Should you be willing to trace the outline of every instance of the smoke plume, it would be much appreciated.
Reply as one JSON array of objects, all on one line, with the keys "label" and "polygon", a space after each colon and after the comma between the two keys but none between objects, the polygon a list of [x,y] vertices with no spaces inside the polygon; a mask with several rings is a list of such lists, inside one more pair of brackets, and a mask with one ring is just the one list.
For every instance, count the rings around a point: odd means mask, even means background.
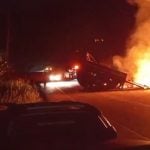
[{"label": "smoke plume", "polygon": [[[120,70],[128,73],[128,78],[140,83],[144,84],[148,84],[150,85],[150,71],[148,71],[150,67],[150,0],[128,0],[128,2],[132,5],[136,5],[138,9],[136,16],[135,29],[133,33],[129,38],[127,42],[127,53],[125,58],[119,57],[120,56],[115,56],[113,59],[114,65],[116,65]],[[146,80],[146,81],[143,81],[142,77],[143,78]],[[149,79],[145,79],[148,77]],[[148,80],[149,83],[146,82]]]}]

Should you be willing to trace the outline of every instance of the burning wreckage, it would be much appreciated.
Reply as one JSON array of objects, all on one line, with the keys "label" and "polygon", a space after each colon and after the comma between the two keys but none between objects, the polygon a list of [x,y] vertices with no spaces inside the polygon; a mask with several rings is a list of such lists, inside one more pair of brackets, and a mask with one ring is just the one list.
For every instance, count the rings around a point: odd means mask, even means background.
[{"label": "burning wreckage", "polygon": [[123,86],[126,81],[127,74],[126,73],[115,70],[103,65],[97,63],[93,63],[93,62],[88,61],[83,64],[81,64],[81,69],[77,71],[79,72],[77,74],[77,79],[80,85],[82,86],[87,90],[106,90],[118,88],[123,88]]},{"label": "burning wreckage", "polygon": [[129,87],[138,87],[144,89],[150,88],[148,86],[136,83],[132,81],[127,80],[127,73],[125,73],[98,63],[94,57],[89,53],[87,52],[86,56],[86,60],[82,59],[82,62],[80,59],[80,68],[77,73],[77,79],[79,83],[85,90],[94,91],[103,90],[118,89],[122,89],[124,88],[124,84],[127,83],[128,85],[132,85]]},{"label": "burning wreckage", "polygon": [[[134,86],[144,89],[150,88],[148,86],[136,83],[132,81],[128,81],[127,78],[127,73],[122,72],[115,69],[110,68],[105,65],[99,64],[96,60],[91,54],[87,52],[86,54],[86,58],[84,57],[79,57],[81,58],[79,61],[80,67],[77,71],[77,79],[79,83],[85,90],[90,91],[110,90],[115,89],[123,89],[125,84],[126,83],[133,86],[130,87],[136,87]],[[49,80],[50,72],[29,72],[27,73],[11,74],[11,77],[17,76],[17,78],[19,77],[24,79],[27,80],[31,81],[31,83],[36,83],[38,86],[40,83],[44,83],[44,87],[46,87],[46,83],[51,81]]]}]

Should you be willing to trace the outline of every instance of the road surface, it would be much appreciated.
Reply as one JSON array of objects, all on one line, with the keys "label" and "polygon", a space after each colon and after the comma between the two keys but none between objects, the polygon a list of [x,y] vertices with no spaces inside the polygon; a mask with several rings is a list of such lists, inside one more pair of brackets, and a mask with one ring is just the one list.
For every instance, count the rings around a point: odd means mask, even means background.
[{"label": "road surface", "polygon": [[83,91],[81,87],[78,85],[77,81],[69,81],[67,82],[62,82],[61,84],[57,83],[59,85],[55,85],[55,83],[51,83],[47,85],[46,93],[49,101],[60,101],[64,100],[68,101],[78,101],[86,103],[93,105],[103,112],[103,113],[113,125],[114,125],[118,132],[118,139],[133,139],[150,140],[150,90],[125,90],[119,91],[87,92]]}]

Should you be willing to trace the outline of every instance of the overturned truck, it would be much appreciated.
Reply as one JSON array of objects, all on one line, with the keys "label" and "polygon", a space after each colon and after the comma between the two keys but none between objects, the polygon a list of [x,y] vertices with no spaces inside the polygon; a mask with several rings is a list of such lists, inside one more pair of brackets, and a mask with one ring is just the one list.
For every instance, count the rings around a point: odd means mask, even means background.
[{"label": "overturned truck", "polygon": [[86,90],[93,91],[102,90],[106,90],[119,88],[123,88],[123,86],[126,81],[127,74],[123,72],[121,72],[117,70],[115,70],[104,65],[102,65],[92,61],[85,61],[83,64],[82,62],[79,71],[78,69],[77,75],[77,79],[80,85]]},{"label": "overturned truck", "polygon": [[127,74],[110,68],[103,65],[98,64],[87,61],[85,64],[82,64],[80,70],[78,70],[77,77],[77,79],[80,85],[84,87],[84,89],[89,90],[106,90],[118,88],[122,88],[124,84],[126,81]]}]

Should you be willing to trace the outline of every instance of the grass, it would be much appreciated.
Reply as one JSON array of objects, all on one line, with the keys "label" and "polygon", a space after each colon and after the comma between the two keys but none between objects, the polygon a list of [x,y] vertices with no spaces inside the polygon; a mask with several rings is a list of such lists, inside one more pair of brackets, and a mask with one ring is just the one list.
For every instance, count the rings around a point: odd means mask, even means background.
[{"label": "grass", "polygon": [[13,80],[12,79],[6,80],[0,80],[0,103],[18,103],[16,104],[25,103],[29,103],[40,102],[42,101],[42,97],[41,97],[37,87],[36,85],[30,84],[30,82],[20,78]]}]

